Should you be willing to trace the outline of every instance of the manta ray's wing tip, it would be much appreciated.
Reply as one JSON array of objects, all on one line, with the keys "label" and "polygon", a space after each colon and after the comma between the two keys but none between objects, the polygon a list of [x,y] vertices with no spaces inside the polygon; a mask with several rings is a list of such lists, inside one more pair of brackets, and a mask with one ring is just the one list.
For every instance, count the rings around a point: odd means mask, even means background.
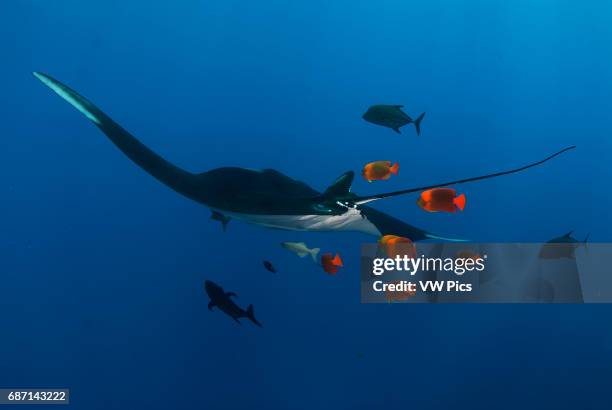
[{"label": "manta ray's wing tip", "polygon": [[90,120],[99,126],[103,123],[96,113],[97,109],[86,99],[65,85],[49,76],[37,71],[33,71],[32,74],[46,86],[70,104]]},{"label": "manta ray's wing tip", "polygon": [[54,82],[54,81],[51,77],[44,73],[37,71],[32,71],[32,75],[39,80],[44,83],[47,84]]}]

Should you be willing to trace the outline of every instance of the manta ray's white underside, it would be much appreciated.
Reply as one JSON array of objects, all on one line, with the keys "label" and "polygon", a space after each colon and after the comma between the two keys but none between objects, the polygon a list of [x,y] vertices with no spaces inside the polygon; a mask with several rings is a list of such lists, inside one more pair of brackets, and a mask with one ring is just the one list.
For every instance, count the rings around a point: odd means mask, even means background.
[{"label": "manta ray's white underside", "polygon": [[236,213],[228,212],[221,210],[216,211],[231,218],[253,224],[271,228],[302,231],[357,231],[376,236],[381,236],[381,232],[357,209],[349,209],[341,215],[267,215]]}]

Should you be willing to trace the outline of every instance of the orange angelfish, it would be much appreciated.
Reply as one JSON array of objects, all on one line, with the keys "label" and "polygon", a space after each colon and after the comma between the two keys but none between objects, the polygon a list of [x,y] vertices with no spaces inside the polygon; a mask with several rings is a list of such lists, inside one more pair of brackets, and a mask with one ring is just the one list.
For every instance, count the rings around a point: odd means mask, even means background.
[{"label": "orange angelfish", "polygon": [[363,178],[370,182],[377,180],[385,180],[389,179],[392,174],[396,175],[398,174],[399,166],[398,162],[392,165],[391,161],[377,161],[366,164],[362,171]]},{"label": "orange angelfish", "polygon": [[456,190],[449,188],[435,188],[423,192],[417,201],[418,206],[428,212],[445,212],[454,213],[458,209],[462,211],[464,210],[466,202],[466,198],[464,194],[456,197]]},{"label": "orange angelfish", "polygon": [[404,255],[410,258],[415,258],[417,253],[415,244],[411,240],[407,238],[394,235],[384,235],[379,241],[379,247],[387,256],[387,257],[395,259],[398,255],[402,259]]},{"label": "orange angelfish", "polygon": [[335,275],[338,271],[340,267],[343,267],[343,263],[338,253],[333,258],[331,253],[324,253],[321,258],[321,264],[324,271],[331,275]]}]

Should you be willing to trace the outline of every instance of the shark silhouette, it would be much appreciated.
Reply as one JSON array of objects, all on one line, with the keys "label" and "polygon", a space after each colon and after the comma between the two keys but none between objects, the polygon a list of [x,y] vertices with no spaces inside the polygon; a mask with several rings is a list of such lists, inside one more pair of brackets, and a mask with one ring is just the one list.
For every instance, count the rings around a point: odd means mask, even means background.
[{"label": "shark silhouette", "polygon": [[343,174],[322,193],[273,169],[256,170],[233,167],[216,168],[202,173],[192,173],[184,170],[167,161],[144,145],[89,101],[67,86],[45,74],[34,72],[34,76],[73,106],[98,127],[126,156],[151,175],[175,191],[210,208],[214,212],[227,217],[270,228],[310,231],[358,231],[377,236],[392,234],[407,237],[414,241],[429,239],[450,240],[461,240],[439,236],[418,228],[363,204],[378,200],[435,188],[492,178],[522,171],[543,163],[576,146],[568,147],[540,161],[518,168],[486,175],[370,196],[358,196],[350,191],[354,175],[352,170]]}]

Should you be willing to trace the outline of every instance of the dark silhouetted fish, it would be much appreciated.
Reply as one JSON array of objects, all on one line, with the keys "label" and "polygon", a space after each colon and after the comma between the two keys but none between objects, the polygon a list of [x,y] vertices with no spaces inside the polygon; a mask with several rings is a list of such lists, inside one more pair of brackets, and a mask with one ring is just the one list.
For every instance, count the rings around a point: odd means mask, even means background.
[{"label": "dark silhouetted fish", "polygon": [[270,261],[265,260],[263,263],[264,267],[269,271],[273,273],[277,273],[276,269]]},{"label": "dark silhouetted fish", "polygon": [[221,223],[223,231],[225,232],[228,224],[232,217],[228,217],[217,211],[212,210],[211,219],[218,221]]},{"label": "dark silhouetted fish", "polygon": [[228,315],[241,325],[241,322],[237,319],[245,317],[251,320],[255,324],[260,327],[263,326],[255,319],[253,306],[249,305],[246,311],[241,308],[236,304],[235,304],[231,298],[238,296],[232,292],[225,292],[223,288],[211,281],[207,280],[205,282],[205,290],[210,299],[208,306],[208,309],[212,311],[214,307],[218,307],[223,312]]},{"label": "dark silhouetted fish", "polygon": [[557,259],[564,258],[575,259],[575,250],[580,246],[586,246],[589,236],[588,234],[582,242],[572,237],[573,230],[560,237],[554,238],[545,243],[540,250],[539,257],[543,259]]},{"label": "dark silhouetted fish", "polygon": [[425,114],[424,112],[415,120],[414,120],[404,112],[401,109],[404,105],[373,105],[363,114],[362,118],[367,121],[374,124],[379,125],[393,129],[395,132],[400,133],[400,128],[405,125],[412,123],[414,123],[417,135],[420,135],[420,124]]}]

